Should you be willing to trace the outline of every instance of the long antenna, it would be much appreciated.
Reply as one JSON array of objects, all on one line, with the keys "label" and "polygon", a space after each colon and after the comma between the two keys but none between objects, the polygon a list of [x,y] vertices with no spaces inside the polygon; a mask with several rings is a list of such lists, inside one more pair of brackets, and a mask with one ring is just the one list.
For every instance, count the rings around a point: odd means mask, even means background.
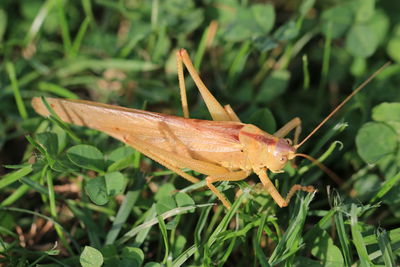
[{"label": "long antenna", "polygon": [[335,173],[334,172],[319,161],[316,159],[306,154],[298,153],[296,153],[293,155],[303,157],[309,160],[313,163],[323,171],[335,182],[340,186],[344,184],[344,181]]},{"label": "long antenna", "polygon": [[297,145],[293,146],[297,149],[301,146],[317,131],[341,108],[356,94],[362,89],[373,79],[388,66],[392,63],[388,62],[385,64],[376,71],[366,80],[358,87],[337,106],[325,119],[321,121],[319,125],[315,127],[313,131],[306,137]]}]

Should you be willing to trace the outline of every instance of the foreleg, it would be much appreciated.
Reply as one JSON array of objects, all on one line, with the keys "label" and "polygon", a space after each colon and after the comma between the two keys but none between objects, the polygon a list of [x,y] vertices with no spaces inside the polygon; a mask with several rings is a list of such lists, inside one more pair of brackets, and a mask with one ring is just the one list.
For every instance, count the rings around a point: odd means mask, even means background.
[{"label": "foreleg", "polygon": [[285,199],[283,198],[274,185],[268,177],[266,173],[266,170],[262,170],[257,173],[257,174],[267,191],[278,205],[280,208],[288,206],[289,203],[291,198],[292,198],[296,191],[305,191],[310,193],[316,191],[313,186],[302,186],[298,184],[293,185],[286,197]]},{"label": "foreleg", "polygon": [[281,138],[285,137],[288,133],[294,129],[295,129],[294,137],[293,141],[293,145],[295,145],[299,142],[298,141],[301,131],[301,122],[300,118],[296,117],[290,121],[284,125],[284,126],[274,133],[274,136]]}]

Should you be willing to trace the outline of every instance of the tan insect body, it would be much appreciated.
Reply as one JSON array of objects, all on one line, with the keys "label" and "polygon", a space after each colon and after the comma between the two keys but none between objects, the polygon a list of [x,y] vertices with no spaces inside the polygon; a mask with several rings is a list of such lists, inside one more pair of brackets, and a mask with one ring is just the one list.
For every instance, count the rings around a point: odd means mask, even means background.
[{"label": "tan insect body", "polygon": [[[104,132],[117,139],[131,146],[140,152],[195,184],[198,179],[182,171],[181,168],[188,168],[200,173],[207,175],[206,184],[218,197],[227,208],[231,206],[225,196],[212,184],[219,181],[236,181],[244,179],[252,172],[256,173],[267,190],[280,207],[287,206],[294,193],[298,190],[310,192],[316,191],[312,186],[306,186],[294,185],[284,200],[266,174],[267,169],[273,172],[281,172],[287,161],[292,159],[296,156],[297,142],[300,131],[301,121],[297,117],[284,126],[273,135],[268,134],[254,125],[242,123],[229,105],[223,107],[219,103],[204,85],[193,66],[185,50],[181,49],[177,54],[178,75],[181,92],[182,105],[185,118],[169,115],[80,100],[71,100],[52,98],[46,98],[48,103],[61,120],[77,125],[84,126]],[[196,83],[214,121],[189,119],[189,113],[183,74],[183,63]],[[32,104],[36,112],[44,116],[51,115],[40,98],[33,98]],[[295,128],[294,146],[283,137]],[[310,134],[301,144],[311,136]],[[327,117],[329,118],[336,110]]]}]

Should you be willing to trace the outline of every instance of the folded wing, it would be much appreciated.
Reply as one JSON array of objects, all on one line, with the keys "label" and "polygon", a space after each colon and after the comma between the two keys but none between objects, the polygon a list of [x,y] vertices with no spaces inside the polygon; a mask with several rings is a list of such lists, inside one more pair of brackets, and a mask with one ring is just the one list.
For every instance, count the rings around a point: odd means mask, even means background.
[{"label": "folded wing", "polygon": [[[65,122],[87,127],[104,132],[123,142],[133,135],[135,140],[151,145],[151,147],[162,149],[166,151],[174,153],[182,157],[190,158],[218,164],[230,168],[235,168],[232,163],[236,158],[237,162],[242,155],[241,148],[238,136],[240,129],[245,125],[239,122],[214,121],[191,119],[145,111],[81,100],[72,100],[53,98],[46,98],[47,101],[58,116]],[[40,98],[33,98],[32,104],[36,112],[44,116],[49,116],[49,112]],[[136,147],[131,142],[131,146]]]}]

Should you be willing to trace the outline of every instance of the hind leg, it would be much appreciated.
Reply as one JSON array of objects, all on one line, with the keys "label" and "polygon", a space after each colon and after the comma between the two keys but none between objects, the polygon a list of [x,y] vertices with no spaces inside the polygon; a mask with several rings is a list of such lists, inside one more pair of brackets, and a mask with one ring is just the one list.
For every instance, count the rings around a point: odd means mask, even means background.
[{"label": "hind leg", "polygon": [[205,85],[201,79],[198,73],[194,67],[190,58],[185,49],[180,49],[176,55],[177,59],[177,63],[178,75],[181,97],[182,107],[185,118],[189,118],[189,113],[186,93],[186,89],[184,81],[184,77],[183,64],[186,67],[190,75],[194,81],[204,100],[213,120],[218,121],[229,121],[236,120],[237,116],[233,117],[228,113],[234,112],[231,108],[226,109],[218,102]]}]

